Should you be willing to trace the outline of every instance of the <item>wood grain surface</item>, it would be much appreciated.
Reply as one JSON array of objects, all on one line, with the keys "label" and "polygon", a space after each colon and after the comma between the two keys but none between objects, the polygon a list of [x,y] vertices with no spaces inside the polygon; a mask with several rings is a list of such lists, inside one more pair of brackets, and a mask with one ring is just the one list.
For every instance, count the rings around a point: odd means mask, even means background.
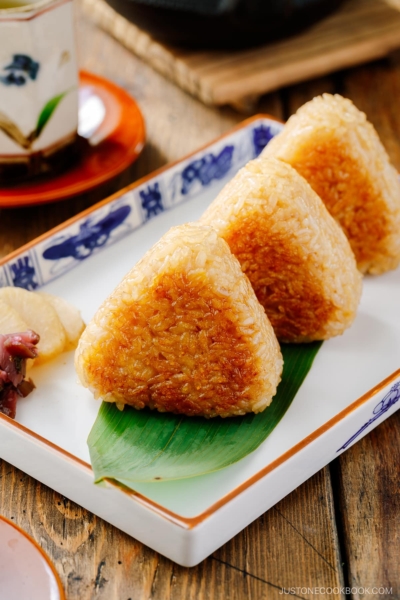
[{"label": "wood grain surface", "polygon": [[[68,600],[277,600],[283,597],[282,587],[296,598],[329,600],[347,597],[341,588],[354,588],[347,596],[355,599],[372,598],[362,588],[373,587],[393,589],[378,596],[389,600],[400,599],[400,496],[399,492],[400,436],[400,414],[398,412],[326,468],[319,472],[197,567],[190,569],[180,567],[4,462],[0,461],[0,514],[12,519],[35,538],[53,561],[62,580]],[[111,79],[135,96],[145,116],[147,127],[147,146],[137,163],[115,181],[82,197],[52,205],[0,211],[0,255],[5,254],[126,184],[171,160],[177,159],[226,131],[243,118],[231,108],[211,108],[202,104],[165,79],[98,28],[78,11],[77,28],[81,66]],[[317,93],[337,91],[351,98],[369,117],[376,127],[396,167],[400,170],[400,56],[392,55],[387,59],[279,91],[261,98],[254,110],[285,118]]]},{"label": "wood grain surface", "polygon": [[277,89],[282,86],[305,80],[387,55],[392,49],[400,47],[400,0],[347,0],[331,15],[299,34],[267,45],[236,51],[212,50],[204,51],[176,48],[159,42],[119,14],[103,0],[82,0],[84,11],[100,26],[132,51],[182,88],[208,104],[219,105],[226,104],[243,105],[243,99],[258,97],[262,94]]}]

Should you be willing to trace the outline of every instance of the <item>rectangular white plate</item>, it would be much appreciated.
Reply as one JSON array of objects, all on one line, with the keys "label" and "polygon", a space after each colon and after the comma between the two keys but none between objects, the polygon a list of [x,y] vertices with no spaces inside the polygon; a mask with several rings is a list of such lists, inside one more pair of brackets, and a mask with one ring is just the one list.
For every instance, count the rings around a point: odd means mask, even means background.
[{"label": "rectangular white plate", "polygon": [[[38,388],[27,398],[19,402],[16,422],[0,414],[0,456],[4,459],[168,557],[185,566],[194,566],[400,407],[400,377],[398,351],[400,344],[400,323],[397,298],[400,292],[400,270],[377,277],[365,277],[362,300],[355,323],[343,336],[324,343],[309,374],[281,423],[258,449],[240,462],[217,473],[180,481],[137,484],[135,493],[112,484],[106,488],[94,486],[86,440],[100,406],[89,392],[78,385],[73,365],[73,353],[66,353],[44,366],[34,368],[31,374]],[[65,298],[81,309],[85,321],[90,320],[99,305],[136,261],[172,226],[197,219],[227,181],[249,160],[255,157],[283,125],[266,117],[255,117],[204,149],[138,182],[5,258],[0,267],[0,286],[17,285],[31,290],[41,288]]]}]

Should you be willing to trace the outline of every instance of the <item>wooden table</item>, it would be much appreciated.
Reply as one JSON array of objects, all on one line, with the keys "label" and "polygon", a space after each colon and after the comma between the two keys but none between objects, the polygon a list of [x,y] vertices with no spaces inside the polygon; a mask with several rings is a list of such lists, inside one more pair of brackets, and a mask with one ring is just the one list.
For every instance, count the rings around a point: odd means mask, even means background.
[{"label": "wooden table", "polygon": [[[189,569],[178,566],[8,464],[0,461],[0,514],[12,519],[35,538],[54,562],[65,588],[67,600],[257,600],[282,598],[282,588],[301,598],[344,598],[344,590],[327,588],[353,588],[350,598],[370,598],[374,588],[392,588],[391,592],[380,590],[379,598],[400,599],[400,493],[399,489],[400,451],[400,410],[344,454],[305,483],[197,567]],[[229,108],[217,109],[204,106],[167,81],[82,16],[78,15],[78,42],[82,67],[117,82],[136,98],[145,116],[147,124],[147,145],[138,162],[114,182],[85,196],[52,205],[0,211],[0,254],[4,255],[114,191],[169,161],[177,159],[221,134],[243,119],[242,115]],[[338,92],[350,98],[366,113],[377,129],[396,167],[400,170],[400,55],[279,91],[261,99],[255,112],[267,112],[284,120],[302,104],[321,92]]]}]

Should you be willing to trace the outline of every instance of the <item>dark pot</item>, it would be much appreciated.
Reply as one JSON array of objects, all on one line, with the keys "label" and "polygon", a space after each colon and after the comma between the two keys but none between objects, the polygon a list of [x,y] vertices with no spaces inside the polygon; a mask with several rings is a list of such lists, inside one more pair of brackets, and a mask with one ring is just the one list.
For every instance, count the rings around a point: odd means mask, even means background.
[{"label": "dark pot", "polygon": [[340,4],[343,0],[106,0],[115,10],[160,41],[174,45],[202,48],[238,48],[256,45],[296,33],[330,13]]}]

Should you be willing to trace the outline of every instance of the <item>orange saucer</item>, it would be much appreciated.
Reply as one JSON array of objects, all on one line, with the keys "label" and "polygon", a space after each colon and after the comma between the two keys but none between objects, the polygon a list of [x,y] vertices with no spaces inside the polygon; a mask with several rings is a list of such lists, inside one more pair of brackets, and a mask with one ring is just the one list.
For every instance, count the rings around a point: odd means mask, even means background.
[{"label": "orange saucer", "polygon": [[60,579],[53,565],[42,549],[30,536],[11,521],[0,516],[0,597],[9,600],[20,600],[24,599],[35,600],[65,600],[65,598]]},{"label": "orange saucer", "polygon": [[[85,192],[111,179],[129,166],[139,155],[144,146],[145,136],[145,128],[142,114],[134,99],[124,90],[107,80],[82,70],[80,74],[80,94],[79,133],[83,132],[88,142],[87,147],[78,161],[65,171],[52,177],[44,178],[12,186],[0,188],[0,207],[16,207],[58,201]],[[98,122],[93,118],[97,111]]]}]

